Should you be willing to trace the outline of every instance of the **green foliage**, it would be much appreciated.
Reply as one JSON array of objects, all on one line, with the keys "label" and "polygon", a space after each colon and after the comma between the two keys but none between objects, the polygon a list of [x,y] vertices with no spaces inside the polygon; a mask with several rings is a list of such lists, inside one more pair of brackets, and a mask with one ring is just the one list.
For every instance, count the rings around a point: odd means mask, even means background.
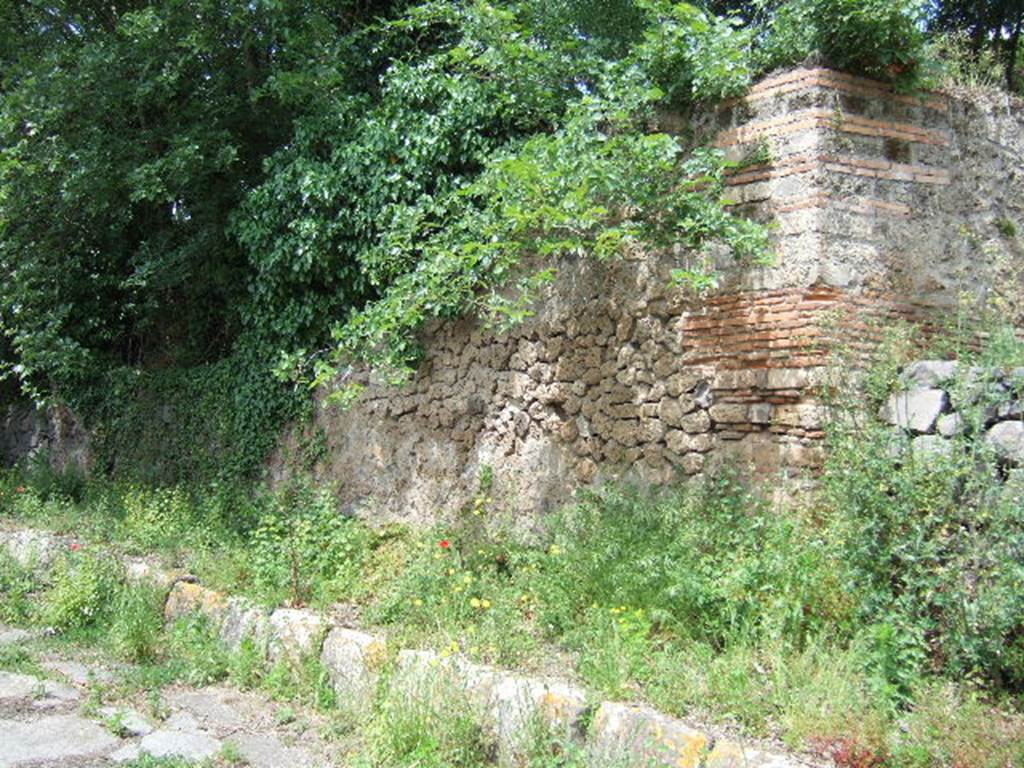
[{"label": "green foliage", "polygon": [[474,714],[464,692],[445,683],[443,676],[438,676],[435,682],[419,684],[421,689],[409,688],[419,683],[403,681],[391,689],[376,711],[369,737],[369,750],[356,764],[361,768],[467,768],[480,768],[492,764],[493,745],[488,738],[483,725]]},{"label": "green foliage", "polygon": [[830,66],[892,82],[904,87],[911,87],[918,83],[928,64],[925,49],[924,23],[926,4],[921,0],[792,0],[781,5],[771,18],[768,33],[760,53],[763,65],[769,68],[800,61],[818,53]]},{"label": "green foliage", "polygon": [[31,570],[22,566],[5,550],[0,549],[0,623],[19,624],[25,623],[33,616],[33,595],[39,587],[36,577]]},{"label": "green foliage", "polygon": [[115,654],[124,659],[138,663],[150,662],[158,657],[162,637],[164,618],[163,612],[166,590],[144,583],[140,583],[123,587],[117,597],[113,611],[113,618],[109,631],[110,644]]},{"label": "green foliage", "polygon": [[330,597],[342,596],[349,591],[360,570],[369,537],[364,527],[339,513],[334,495],[329,488],[317,489],[309,485],[299,483],[280,492],[260,519],[249,540],[250,564],[255,589],[273,604],[285,600],[294,605],[304,605],[316,598],[320,602],[330,602]]},{"label": "green foliage", "polygon": [[[823,483],[824,498],[835,514],[834,523],[849,570],[846,589],[857,598],[859,620],[867,629],[875,676],[895,701],[905,700],[918,676],[926,667],[1015,689],[1024,682],[1024,656],[1020,642],[1024,626],[1024,605],[1018,595],[1023,574],[1019,554],[1024,543],[1023,479],[1015,471],[1004,482],[995,455],[982,437],[988,413],[1010,395],[984,372],[995,363],[1016,365],[1022,352],[1020,344],[993,333],[994,345],[981,350],[976,360],[987,364],[971,370],[969,356],[961,359],[961,378],[947,385],[965,420],[965,433],[954,440],[950,454],[923,457],[912,452],[907,438],[868,416],[840,412],[833,422],[827,471]],[[848,390],[841,402],[854,403],[855,392]]]},{"label": "green foliage", "polygon": [[640,609],[656,630],[720,647],[735,639],[779,638],[799,646],[808,635],[817,633],[824,626],[841,626],[848,620],[850,607],[827,563],[831,554],[828,541],[811,520],[777,514],[761,500],[727,477],[699,489],[648,498],[610,489],[568,510],[553,526],[557,552],[546,566],[544,620],[560,631],[569,631],[591,604],[628,613]]},{"label": "green foliage", "polygon": [[[767,257],[765,230],[723,208],[721,156],[693,147],[693,138],[651,134],[652,115],[666,105],[678,111],[738,94],[760,70],[819,55],[835,66],[912,85],[926,68],[921,4],[915,0],[815,0],[697,5],[667,0],[516,0],[262,3],[233,5],[213,0],[152,0],[98,10],[67,2],[0,7],[0,268],[0,376],[15,379],[24,396],[70,403],[95,433],[99,469],[151,481],[253,476],[283,423],[299,414],[304,395],[272,379],[271,371],[314,385],[352,383],[352,370],[367,363],[389,381],[406,377],[418,358],[417,332],[428,319],[477,314],[499,329],[527,317],[563,257],[615,255],[682,246],[675,281],[703,291],[716,285],[707,245],[723,245],[743,260]],[[1015,57],[1019,24],[1003,6],[984,13],[945,3],[931,18],[939,27],[970,26],[972,52],[998,17],[1011,34],[992,45]],[[335,399],[346,403],[359,393],[343,387]],[[739,11],[721,18],[708,9]]]},{"label": "green foliage", "polygon": [[59,631],[82,629],[95,625],[109,615],[112,599],[116,594],[121,575],[117,565],[106,554],[85,550],[67,553],[57,561],[52,574],[50,584],[43,597],[39,618],[42,623]]},{"label": "green foliage", "polygon": [[229,653],[220,641],[206,616],[193,614],[176,619],[165,639],[166,654],[176,677],[191,685],[204,686],[220,681],[227,676],[229,669]]}]

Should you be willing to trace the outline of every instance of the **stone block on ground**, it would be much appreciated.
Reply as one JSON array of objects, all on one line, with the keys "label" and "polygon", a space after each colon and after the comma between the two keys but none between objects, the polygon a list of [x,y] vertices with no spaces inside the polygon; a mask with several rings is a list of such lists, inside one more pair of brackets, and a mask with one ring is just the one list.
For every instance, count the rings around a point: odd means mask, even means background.
[{"label": "stone block on ground", "polygon": [[152,732],[143,738],[139,744],[140,751],[153,757],[160,758],[180,757],[189,760],[201,760],[215,756],[220,750],[223,744],[207,734],[199,732],[165,729]]},{"label": "stone block on ground", "polygon": [[379,670],[386,657],[386,645],[383,638],[346,628],[331,629],[324,640],[321,656],[321,662],[327,671],[339,700],[354,711],[366,710],[371,704],[379,675]]},{"label": "stone block on ground", "polygon": [[0,646],[21,644],[30,640],[33,638],[33,634],[23,629],[0,626]]},{"label": "stone block on ground", "polygon": [[250,768],[313,768],[317,763],[313,756],[304,749],[286,746],[274,736],[258,734],[241,734],[230,738],[227,743],[232,744]]},{"label": "stone block on ground", "polygon": [[1024,464],[1024,421],[1006,421],[995,424],[986,434],[985,439],[988,444],[992,446],[998,456],[1005,461],[1018,466]]},{"label": "stone block on ground", "polygon": [[76,701],[79,697],[78,692],[69,686],[27,675],[0,671],[0,706],[9,707],[13,705],[22,705],[37,708],[55,705],[60,703]]},{"label": "stone block on ground", "polygon": [[141,558],[131,558],[126,561],[125,566],[127,580],[132,583],[147,583],[162,589],[170,589],[179,581],[195,583],[195,577],[180,570],[168,570],[160,568]]},{"label": "stone block on ground", "polygon": [[501,765],[517,765],[529,745],[529,739],[538,729],[572,740],[582,736],[582,723],[587,707],[586,694],[565,681],[501,674],[491,688],[488,718],[497,738],[499,761]]},{"label": "stone block on ground", "polygon": [[645,766],[672,768],[699,768],[711,742],[706,734],[647,706],[605,702],[598,708],[590,729],[589,752],[595,761],[616,764],[616,761]]},{"label": "stone block on ground", "polygon": [[948,404],[948,395],[944,390],[923,388],[894,393],[882,407],[880,411],[880,418],[887,423],[920,434],[926,434],[932,432],[940,415],[944,412]]},{"label": "stone block on ground", "polygon": [[23,567],[44,570],[49,569],[57,558],[66,551],[66,543],[59,537],[46,531],[26,530],[13,530],[11,531],[0,531],[0,544],[17,563]]},{"label": "stone block on ground", "polygon": [[99,714],[108,724],[116,724],[120,730],[120,735],[132,737],[146,736],[154,731],[154,727],[147,718],[135,710],[120,707],[108,706],[100,709]]},{"label": "stone block on ground", "polygon": [[76,765],[103,757],[119,746],[119,740],[99,725],[75,715],[57,715],[30,721],[0,720],[0,768],[20,768],[24,766],[57,765]]},{"label": "stone block on ground", "polygon": [[936,429],[937,433],[944,437],[950,438],[962,434],[965,426],[962,415],[956,413],[948,413],[939,417],[936,424]]},{"label": "stone block on ground", "polygon": [[286,659],[296,662],[311,656],[319,655],[322,642],[329,626],[323,617],[311,610],[282,608],[274,611],[269,618],[269,632],[268,655],[271,661]]}]

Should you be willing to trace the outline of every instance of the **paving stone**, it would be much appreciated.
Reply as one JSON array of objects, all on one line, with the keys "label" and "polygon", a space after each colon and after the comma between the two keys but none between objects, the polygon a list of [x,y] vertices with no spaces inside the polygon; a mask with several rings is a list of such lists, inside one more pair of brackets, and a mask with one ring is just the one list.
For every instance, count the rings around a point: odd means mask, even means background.
[{"label": "paving stone", "polygon": [[32,721],[0,721],[0,768],[15,768],[32,765],[79,761],[98,758],[108,754],[118,746],[119,740],[97,724],[73,715],[56,715]]},{"label": "paving stone", "polygon": [[13,628],[0,625],[0,646],[18,644],[26,642],[33,638],[33,634],[25,630],[18,628]]},{"label": "paving stone", "polygon": [[113,762],[118,764],[135,760],[141,756],[141,750],[137,744],[127,744],[109,755],[108,758]]},{"label": "paving stone", "polygon": [[590,731],[590,749],[595,758],[613,763],[626,759],[645,766],[673,768],[698,768],[710,744],[706,734],[646,706],[606,702],[597,710]]},{"label": "paving stone", "polygon": [[99,668],[89,667],[79,662],[63,660],[42,662],[41,666],[45,669],[59,673],[76,685],[87,685],[94,681],[104,683],[112,681],[113,677],[109,671]]},{"label": "paving stone", "polygon": [[943,390],[937,389],[919,388],[893,394],[880,409],[880,418],[887,423],[906,429],[918,434],[924,434],[932,432],[939,417],[947,407],[949,401],[947,393]]},{"label": "paving stone", "polygon": [[0,704],[8,704],[22,702],[37,705],[41,703],[45,706],[48,699],[50,704],[74,701],[78,699],[78,693],[72,687],[27,675],[5,672],[0,672]]},{"label": "paving stone", "polygon": [[120,726],[123,735],[133,737],[146,736],[154,731],[154,726],[141,714],[135,710],[116,707],[104,707],[99,710],[100,715],[107,721],[116,721]]},{"label": "paving stone", "polygon": [[221,749],[221,742],[206,734],[199,732],[162,729],[145,736],[139,745],[141,751],[154,757],[180,757],[190,760],[200,760],[216,755]]},{"label": "paving stone", "polygon": [[171,714],[163,724],[163,729],[198,733],[202,730],[199,722],[195,716],[188,712],[180,711]]},{"label": "paving stone", "polygon": [[231,737],[229,741],[252,768],[311,768],[316,764],[316,760],[310,753],[303,749],[295,747],[289,747],[273,736],[252,734],[243,734]]},{"label": "paving stone", "polygon": [[198,722],[198,726],[206,730],[227,733],[235,731],[243,727],[245,723],[243,716],[230,705],[230,698],[235,694],[227,689],[214,688],[195,691],[185,691],[173,693],[165,697],[165,702],[171,707],[183,710],[194,717]]}]

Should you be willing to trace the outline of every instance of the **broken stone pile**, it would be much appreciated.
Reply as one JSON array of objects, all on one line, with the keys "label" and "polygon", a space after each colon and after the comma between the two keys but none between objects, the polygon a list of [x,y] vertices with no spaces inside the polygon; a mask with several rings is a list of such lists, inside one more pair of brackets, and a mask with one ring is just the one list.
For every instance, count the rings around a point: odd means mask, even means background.
[{"label": "broken stone pile", "polygon": [[892,395],[880,409],[879,418],[909,436],[912,454],[922,457],[949,456],[957,449],[958,438],[982,439],[1002,464],[1014,467],[1024,466],[1024,368],[1004,370],[975,367],[965,368],[956,361],[928,360],[916,362],[906,367],[900,375],[901,389]]},{"label": "broken stone pile", "polygon": [[[248,639],[272,661],[283,660],[296,663],[318,658],[330,678],[340,707],[353,717],[370,716],[381,686],[390,686],[391,693],[407,701],[437,702],[438,697],[455,697],[472,708],[494,737],[500,766],[519,766],[528,740],[538,724],[581,745],[594,765],[635,765],[689,768],[796,768],[804,763],[794,757],[720,737],[713,733],[640,704],[602,701],[570,680],[529,675],[475,663],[460,654],[392,647],[385,636],[337,624],[316,611],[290,608],[267,610],[244,598],[229,596],[203,587],[187,574],[165,571],[139,559],[126,559],[127,577],[166,588],[165,618],[169,621],[192,613],[205,616],[227,647],[236,649]],[[39,531],[0,531],[0,546],[25,565],[45,567],[69,547],[67,538]]]}]

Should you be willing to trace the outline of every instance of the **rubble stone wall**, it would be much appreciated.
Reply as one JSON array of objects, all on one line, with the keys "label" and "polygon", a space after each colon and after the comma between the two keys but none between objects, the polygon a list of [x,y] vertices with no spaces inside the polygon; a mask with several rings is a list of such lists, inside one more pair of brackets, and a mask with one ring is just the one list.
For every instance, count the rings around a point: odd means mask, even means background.
[{"label": "rubble stone wall", "polygon": [[[1006,309],[1020,317],[1021,238],[1013,230],[1024,229],[1024,106],[1016,100],[936,94],[899,94],[880,84],[822,69],[799,69],[766,78],[741,98],[686,121],[665,117],[658,129],[699,134],[740,162],[727,181],[736,209],[774,224],[775,263],[751,268],[723,258],[721,288],[701,298],[670,286],[669,275],[687,256],[666,254],[606,263],[583,259],[564,261],[536,316],[505,335],[493,335],[468,320],[437,325],[423,333],[427,359],[415,381],[399,389],[372,385],[346,413],[320,409],[310,430],[323,432],[327,450],[316,474],[339,482],[342,503],[378,520],[431,518],[467,504],[485,476],[493,477],[492,498],[526,519],[568,500],[576,489],[605,479],[627,477],[659,483],[700,474],[714,462],[732,462],[763,479],[806,474],[821,463],[822,414],[813,389],[832,346],[871,344],[884,320],[900,317],[926,323],[942,320],[965,294],[981,298],[1003,290]],[[286,457],[302,438],[291,434],[272,464],[275,477],[288,472]]]}]

